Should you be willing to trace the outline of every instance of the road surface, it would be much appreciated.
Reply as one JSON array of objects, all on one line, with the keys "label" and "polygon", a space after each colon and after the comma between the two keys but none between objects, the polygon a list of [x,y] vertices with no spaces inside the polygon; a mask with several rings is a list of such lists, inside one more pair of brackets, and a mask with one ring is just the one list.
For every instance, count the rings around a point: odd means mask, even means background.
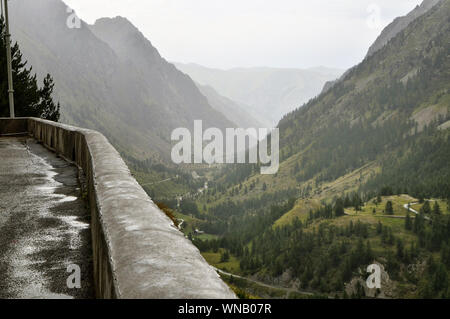
[{"label": "road surface", "polygon": [[304,291],[300,291],[296,289],[292,288],[288,288],[284,287],[271,285],[255,280],[226,272],[218,268],[212,266],[216,271],[222,274],[229,276],[233,276],[233,277],[245,280],[267,288],[281,290],[285,291],[287,293],[293,292],[305,295],[311,296],[318,295],[311,292]]},{"label": "road surface", "polygon": [[[80,197],[76,167],[59,158],[32,139],[24,137],[11,138],[0,137],[0,298],[93,298],[92,275],[92,253],[90,243],[90,230],[89,215],[84,202]],[[68,275],[67,267],[72,264],[77,264],[81,269],[81,289],[68,289],[67,284]]]},{"label": "road surface", "polygon": [[[408,212],[408,210],[412,212],[417,215],[419,215],[419,212],[411,208],[410,206],[417,204],[419,203],[415,202],[413,203],[406,204],[403,206]],[[431,220],[428,216],[425,216],[423,217],[427,220]]]}]

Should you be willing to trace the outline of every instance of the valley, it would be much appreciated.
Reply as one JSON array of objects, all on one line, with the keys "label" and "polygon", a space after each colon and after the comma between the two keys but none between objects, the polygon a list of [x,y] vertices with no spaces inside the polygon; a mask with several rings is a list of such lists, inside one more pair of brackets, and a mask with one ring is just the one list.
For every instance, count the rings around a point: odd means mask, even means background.
[{"label": "valley", "polygon": [[[336,83],[301,107],[285,115],[278,125],[280,132],[280,169],[275,175],[258,175],[258,164],[206,168],[201,174],[203,180],[208,182],[208,190],[184,201],[185,207],[173,205],[173,209],[191,217],[191,227],[183,229],[211,264],[224,271],[271,285],[310,291],[318,295],[326,295],[338,298],[443,298],[448,295],[449,239],[450,164],[450,136],[446,124],[450,118],[450,65],[448,44],[450,5],[449,1],[443,0],[408,24],[375,52],[371,52],[363,62],[353,68]],[[365,287],[365,267],[372,263],[379,264],[383,271],[382,288],[378,290]],[[245,292],[252,296],[264,298],[268,294],[247,286]],[[194,229],[202,230],[202,234],[197,236]],[[286,294],[280,293],[278,298],[286,298]]]},{"label": "valley", "polygon": [[[44,95],[36,86],[37,80],[54,78],[50,92],[60,104],[61,122],[99,131],[108,139],[126,163],[132,175],[155,204],[174,232],[208,262],[240,299],[346,299],[351,298],[410,299],[450,299],[450,41],[450,0],[426,0],[405,15],[395,19],[382,30],[361,61],[347,70],[324,66],[304,68],[258,67],[214,68],[192,63],[169,62],[150,40],[149,33],[123,16],[100,18],[89,24],[80,19],[80,29],[60,27],[66,20],[66,4],[59,0],[17,0],[11,3],[11,11],[15,61],[26,61],[24,74],[32,79],[26,84]],[[274,136],[259,136],[254,148],[250,147],[250,138],[243,154],[250,159],[255,154],[255,161],[225,162],[219,149],[228,143],[226,130],[232,128],[276,129]],[[381,271],[381,288],[368,288],[368,265],[376,265]],[[173,149],[192,138],[184,150],[189,151],[188,160],[175,159]],[[3,94],[0,98],[0,116],[8,116],[8,101]],[[203,149],[217,142],[218,147],[205,159]],[[203,132],[208,128],[216,128],[220,133],[208,139]],[[16,85],[20,103],[26,105],[22,92],[26,86]],[[277,169],[264,175],[264,168],[274,163]],[[263,161],[265,157],[272,159],[269,165]],[[5,63],[0,59],[0,68],[6,68]],[[19,116],[37,116],[34,112]],[[261,145],[270,146],[263,153]],[[6,91],[6,80],[1,83]]]}]

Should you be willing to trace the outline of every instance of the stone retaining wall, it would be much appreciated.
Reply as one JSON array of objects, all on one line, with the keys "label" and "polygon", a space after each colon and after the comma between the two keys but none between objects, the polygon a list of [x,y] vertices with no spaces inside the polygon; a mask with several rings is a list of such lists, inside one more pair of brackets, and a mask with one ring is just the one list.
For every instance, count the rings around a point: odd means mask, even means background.
[{"label": "stone retaining wall", "polygon": [[103,135],[95,131],[75,127],[35,118],[2,119],[0,121],[0,135],[19,134],[29,134],[49,148],[68,160],[75,162],[82,170],[85,176],[91,219],[95,287],[97,298],[178,298],[182,299],[203,298],[235,298],[234,294],[219,277],[213,268],[209,266],[195,246],[174,226],[172,222],[152,201],[133,177],[124,161]]}]

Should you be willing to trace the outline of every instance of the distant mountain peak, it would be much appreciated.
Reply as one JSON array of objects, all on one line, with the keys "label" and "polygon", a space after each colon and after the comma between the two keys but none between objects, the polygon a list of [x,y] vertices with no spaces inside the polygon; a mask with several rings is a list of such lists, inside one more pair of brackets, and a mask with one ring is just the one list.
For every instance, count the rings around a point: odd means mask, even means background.
[{"label": "distant mountain peak", "polygon": [[131,30],[139,32],[139,30],[126,18],[121,16],[117,16],[112,18],[108,17],[105,17],[97,19],[94,23],[94,25],[103,25],[114,26],[124,28],[128,28],[126,29]]},{"label": "distant mountain peak", "polygon": [[218,94],[231,100],[240,105],[246,105],[245,110],[265,126],[275,126],[282,117],[318,94],[326,81],[337,78],[342,74],[342,70],[330,69],[321,67],[306,69],[263,67],[236,68],[225,70],[206,67],[191,63],[187,64],[175,63],[177,68],[188,75],[198,83],[212,87]]},{"label": "distant mountain peak", "polygon": [[149,42],[138,28],[134,24],[126,18],[121,16],[117,16],[113,18],[109,18],[109,17],[97,19],[94,24],[90,25],[89,26],[91,30],[100,32],[104,33],[108,30],[109,37],[119,38],[128,37],[132,34],[140,40],[144,40]]},{"label": "distant mountain peak", "polygon": [[89,27],[94,34],[100,39],[108,44],[122,59],[133,60],[138,64],[153,64],[157,63],[161,57],[159,53],[148,38],[145,37],[143,33],[126,18],[119,16],[112,18],[101,18],[95,21],[94,25],[89,25]]}]

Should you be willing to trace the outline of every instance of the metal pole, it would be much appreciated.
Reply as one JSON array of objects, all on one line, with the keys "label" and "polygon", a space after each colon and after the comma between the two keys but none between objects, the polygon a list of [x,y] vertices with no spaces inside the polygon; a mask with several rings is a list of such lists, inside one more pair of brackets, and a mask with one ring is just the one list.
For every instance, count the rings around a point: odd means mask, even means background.
[{"label": "metal pole", "polygon": [[9,31],[8,8],[7,0],[4,0],[4,12],[6,29],[6,33],[5,37],[7,54],[7,61],[8,83],[9,102],[10,108],[10,117],[13,118],[15,117],[14,106],[14,91],[13,86],[12,69],[11,46],[10,47],[11,36]]}]

